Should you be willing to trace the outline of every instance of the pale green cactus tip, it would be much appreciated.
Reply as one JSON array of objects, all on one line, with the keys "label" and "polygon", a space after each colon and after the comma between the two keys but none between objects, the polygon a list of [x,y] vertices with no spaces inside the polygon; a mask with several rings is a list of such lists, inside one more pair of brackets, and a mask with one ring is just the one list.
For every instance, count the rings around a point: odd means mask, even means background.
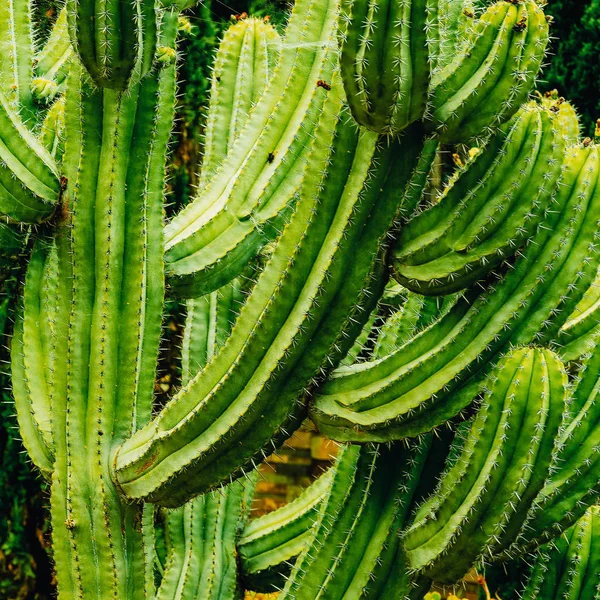
[{"label": "pale green cactus tip", "polygon": [[54,81],[42,78],[36,78],[32,80],[32,93],[37,100],[45,102],[51,102],[55,97],[58,92],[59,87]]},{"label": "pale green cactus tip", "polygon": [[[198,195],[164,227],[164,171],[175,103],[178,30],[190,33],[189,21],[179,15],[192,1],[104,3],[68,0],[46,46],[33,57],[29,3],[13,3],[21,18],[5,21],[20,52],[0,66],[11,92],[0,96],[0,211],[12,224],[0,229],[8,262],[26,245],[32,249],[12,342],[13,389],[22,439],[38,469],[50,479],[54,554],[61,599],[141,600],[153,597],[153,504],[175,507],[208,490],[218,490],[170,513],[167,531],[170,561],[165,562],[158,597],[165,600],[204,588],[208,599],[240,596],[237,561],[221,561],[238,553],[247,577],[284,588],[282,599],[423,598],[433,576],[452,581],[476,562],[518,555],[571,525],[600,492],[595,468],[599,459],[597,298],[592,292],[599,264],[600,150],[590,139],[580,144],[576,111],[555,95],[524,106],[543,57],[548,31],[543,11],[531,0],[495,3],[475,17],[470,2],[423,0],[379,0],[297,0],[283,37],[268,22],[237,14],[216,55]],[[255,466],[298,428],[308,410],[323,433],[347,443],[331,473],[284,510],[245,525]],[[181,390],[153,417],[153,398],[166,280],[187,302]],[[440,144],[473,138],[486,137],[445,186],[440,175]],[[566,373],[550,346],[578,360],[578,378],[565,403]],[[471,405],[474,415],[449,442],[455,417]],[[404,285],[388,285],[390,265]]]}]

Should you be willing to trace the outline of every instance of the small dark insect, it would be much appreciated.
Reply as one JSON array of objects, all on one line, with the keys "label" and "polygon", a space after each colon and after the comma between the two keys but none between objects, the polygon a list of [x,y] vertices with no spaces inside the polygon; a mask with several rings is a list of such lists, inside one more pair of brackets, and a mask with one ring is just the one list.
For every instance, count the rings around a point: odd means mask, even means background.
[{"label": "small dark insect", "polygon": [[513,29],[518,32],[524,31],[526,29],[527,25],[527,16],[525,15],[514,25]]},{"label": "small dark insect", "polygon": [[332,86],[325,81],[323,80],[318,80],[317,83],[317,87],[320,87],[326,90],[326,91],[330,91]]},{"label": "small dark insect", "polygon": [[268,154],[267,160],[270,164],[271,163],[275,160],[275,153],[272,152]]},{"label": "small dark insect", "polygon": [[61,176],[60,179],[60,186],[62,191],[64,191],[66,188],[68,183],[68,179],[64,176]]}]

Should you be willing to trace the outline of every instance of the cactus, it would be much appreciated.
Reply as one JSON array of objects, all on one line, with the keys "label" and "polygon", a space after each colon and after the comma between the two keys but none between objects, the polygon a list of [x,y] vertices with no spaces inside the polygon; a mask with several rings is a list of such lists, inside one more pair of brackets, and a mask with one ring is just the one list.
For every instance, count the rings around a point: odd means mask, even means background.
[{"label": "cactus", "polygon": [[[549,29],[541,7],[532,0],[497,1],[479,15],[463,0],[297,0],[282,36],[266,21],[240,15],[225,35],[215,61],[199,188],[191,202],[164,224],[164,190],[175,104],[178,18],[193,0],[67,1],[44,47],[34,47],[29,2],[0,1],[3,59],[0,63],[0,203],[3,269],[17,256],[28,258],[11,343],[12,386],[21,437],[32,461],[49,483],[53,549],[60,599],[238,598],[248,584],[283,588],[282,598],[422,598],[432,576],[454,581],[473,564],[522,554],[571,526],[600,495],[597,475],[596,386],[599,354],[595,329],[600,160],[598,146],[580,139],[576,114],[567,102],[553,96],[526,102],[543,59]],[[271,515],[246,523],[257,465],[289,437],[307,415],[330,437],[347,443],[334,468],[295,502]],[[185,301],[187,313],[182,352],[182,384],[164,407],[155,406],[154,389],[166,293]],[[479,151],[445,181],[439,172],[444,144],[476,138]],[[157,591],[154,582],[155,512],[161,506],[168,550]],[[576,380],[564,411],[565,372],[551,348],[561,353]],[[389,284],[391,270],[404,287]]]},{"label": "cactus", "polygon": [[593,505],[575,524],[556,540],[543,546],[537,554],[531,575],[521,596],[525,600],[556,600],[560,599],[575,600],[597,597],[600,572],[600,558],[598,554],[597,537],[600,531],[599,508]]},{"label": "cactus", "polygon": [[548,350],[520,349],[503,358],[487,383],[489,390],[462,444],[462,452],[442,478],[434,494],[419,507],[413,523],[403,536],[412,568],[440,581],[452,583],[468,572],[477,559],[497,553],[520,528],[528,509],[548,476],[554,446],[565,408],[565,397],[567,378],[561,361]]}]

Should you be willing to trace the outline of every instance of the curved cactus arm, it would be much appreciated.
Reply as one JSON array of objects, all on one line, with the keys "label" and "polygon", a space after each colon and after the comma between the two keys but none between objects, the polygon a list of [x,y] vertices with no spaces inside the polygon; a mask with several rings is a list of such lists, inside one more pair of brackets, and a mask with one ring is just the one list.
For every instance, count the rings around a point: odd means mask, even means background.
[{"label": "curved cactus arm", "polygon": [[0,91],[0,212],[17,221],[31,223],[39,223],[53,214],[59,197],[60,187],[57,167],[54,160],[42,145],[25,126],[5,95]]},{"label": "curved cactus arm", "polygon": [[55,287],[55,263],[41,245],[37,244],[30,259],[25,284],[23,300],[23,309],[16,319],[11,351],[11,360],[13,379],[13,391],[19,424],[23,442],[34,464],[47,476],[51,473],[54,459],[54,445],[52,433],[52,410],[47,380],[53,365],[52,340],[53,330],[51,306],[47,293]]},{"label": "curved cactus arm", "polygon": [[600,202],[598,148],[577,146],[568,153],[556,198],[533,240],[499,283],[492,285],[475,300],[475,292],[458,301],[444,317],[386,358],[350,367],[340,368],[319,390],[312,407],[312,415],[323,432],[337,440],[382,441],[415,435],[431,429],[460,412],[481,391],[481,382],[473,378],[509,344],[524,344],[551,336],[553,330],[560,327],[581,297],[595,274],[600,256],[596,249],[598,225],[594,218]]},{"label": "curved cactus arm", "polygon": [[74,54],[68,33],[66,8],[63,7],[45,45],[35,56],[35,62],[34,77],[31,83],[34,96],[39,100],[51,101],[64,87],[70,66],[74,58]]},{"label": "curved cactus arm", "polygon": [[548,26],[543,10],[532,0],[517,4],[505,1],[497,2],[488,8],[474,26],[470,40],[446,67],[436,72],[431,82],[429,114],[432,128],[438,131],[442,142],[456,143],[484,133],[492,127],[498,126],[511,117],[525,100],[532,89],[541,65],[548,40]]},{"label": "curved cactus arm", "polygon": [[97,87],[122,90],[138,82],[151,68],[157,41],[157,26],[154,0],[134,0],[126,2],[95,2],[95,0],[67,0],[66,7],[69,33],[74,50]]},{"label": "curved cactus arm", "polygon": [[295,202],[310,152],[309,146],[314,136],[314,130],[328,93],[326,89],[316,84],[322,79],[330,84],[336,57],[334,40],[338,8],[338,1],[300,0],[295,6],[289,22],[278,64],[268,89],[252,112],[252,119],[202,194],[166,226],[166,260],[171,282],[183,296],[196,297],[220,287],[239,274],[250,259],[255,256],[263,245],[277,237]]},{"label": "curved cactus arm", "polygon": [[[394,253],[394,277],[409,289],[423,294],[444,295],[470,286],[515,253],[530,239],[547,209],[561,172],[562,157],[566,147],[564,134],[557,125],[558,120],[553,113],[533,104],[525,106],[497,135],[503,140],[486,147],[445,190],[439,204],[416,216],[401,230]],[[461,178],[475,179],[468,169],[481,172],[478,184],[470,189],[462,183]],[[489,168],[481,173],[482,165],[489,163],[486,152],[496,156]],[[430,227],[435,218],[440,219],[435,228]],[[463,196],[464,189],[470,190]]]},{"label": "curved cactus arm", "polygon": [[600,533],[600,515],[597,507],[593,506],[568,530],[558,538],[540,548],[536,556],[532,572],[521,595],[522,600],[558,600],[564,598],[575,600],[590,598],[598,598],[598,578],[600,574],[600,553],[598,549],[598,537]]},{"label": "curved cactus arm", "polygon": [[272,592],[281,588],[292,567],[294,560],[312,541],[314,534],[314,526],[324,500],[329,493],[332,483],[335,469],[331,468],[303,491],[300,496],[281,508],[248,522],[243,529],[238,544],[242,575],[245,587],[258,592]]},{"label": "curved cactus arm", "polygon": [[420,599],[431,584],[425,577],[412,578],[408,572],[408,564],[399,535],[409,515],[423,480],[436,477],[435,464],[428,465],[429,471],[424,471],[432,438],[428,437],[411,448],[394,445],[388,448],[381,446],[349,446],[344,448],[336,465],[330,490],[323,503],[318,520],[314,525],[313,540],[299,558],[283,591],[283,598],[299,600],[317,598],[324,594],[327,598],[336,599],[355,597]]},{"label": "curved cactus arm", "polygon": [[[125,493],[132,497],[145,497],[161,503],[178,503],[190,495],[217,485],[232,472],[237,476],[297,428],[306,408],[298,399],[321,370],[336,364],[352,344],[378,297],[372,293],[374,283],[381,289],[381,276],[373,280],[373,272],[381,273],[381,247],[402,200],[401,190],[414,166],[414,151],[402,152],[403,145],[380,148],[376,134],[357,132],[342,110],[340,84],[334,80],[329,104],[316,135],[319,142],[297,209],[242,311],[228,343],[200,377],[193,379],[151,425],[123,445],[117,460],[117,476]],[[407,136],[405,142],[411,149],[420,142],[420,136]],[[191,469],[197,475],[193,481],[189,476]],[[243,447],[236,443],[243,436]]]},{"label": "curved cactus arm", "polygon": [[61,163],[64,152],[65,122],[65,99],[61,96],[54,103],[48,111],[40,129],[39,136],[39,140],[57,163]]},{"label": "curved cactus arm", "polygon": [[548,350],[519,349],[501,360],[497,369],[487,382],[490,390],[472,425],[460,456],[439,483],[438,489],[419,509],[413,523],[404,536],[405,544],[412,568],[440,581],[451,583],[464,576],[477,560],[492,556],[516,535],[535,496],[544,484],[553,458],[553,448],[565,408],[566,374],[560,360]]},{"label": "curved cactus arm", "polygon": [[437,45],[438,0],[343,0],[342,5],[340,39],[340,59],[342,76],[352,114],[359,125],[382,134],[396,135],[417,119],[421,119],[425,111],[430,77],[433,46]]},{"label": "curved cactus arm", "polygon": [[600,333],[600,269],[593,282],[568,319],[560,329],[555,343],[563,359],[567,361],[575,361],[580,359],[593,348]]},{"label": "curved cactus arm", "polygon": [[600,344],[596,343],[594,349],[584,362],[575,386],[572,391],[570,407],[573,415],[562,432],[557,443],[559,450],[553,465],[553,471],[531,508],[526,523],[512,547],[507,550],[507,555],[517,555],[528,549],[555,537],[573,524],[598,497],[600,493],[600,482],[597,472],[600,442],[600,402],[598,376],[600,368]]},{"label": "curved cactus arm", "polygon": [[453,300],[451,296],[448,302],[435,298],[430,298],[409,291],[405,302],[400,309],[391,314],[382,325],[378,333],[373,350],[373,360],[377,360],[389,355],[394,352],[420,331],[422,331],[449,309]]},{"label": "curved cactus arm", "polygon": [[0,5],[0,55],[3,59],[0,63],[0,88],[6,95],[7,102],[10,106],[28,126],[33,126],[35,122],[35,114],[30,86],[32,76],[34,49],[34,44],[31,17],[32,2],[28,0],[1,0]]},{"label": "curved cactus arm", "polygon": [[271,81],[281,50],[282,40],[275,28],[263,20],[250,18],[240,20],[226,31],[217,51],[211,83],[210,101],[207,120],[203,156],[198,186],[201,191],[217,171],[247,123],[249,113],[262,96]]}]

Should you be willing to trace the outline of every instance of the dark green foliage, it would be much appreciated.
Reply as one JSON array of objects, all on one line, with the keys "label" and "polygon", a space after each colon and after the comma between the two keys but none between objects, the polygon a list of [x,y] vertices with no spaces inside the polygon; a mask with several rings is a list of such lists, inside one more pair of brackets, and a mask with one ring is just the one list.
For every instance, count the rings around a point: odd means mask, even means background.
[{"label": "dark green foliage", "polygon": [[544,12],[555,18],[551,30],[554,38],[550,50],[551,54],[549,66],[543,75],[544,82],[539,85],[543,90],[557,88],[561,95],[568,95],[581,114],[583,130],[586,135],[592,135],[595,120],[600,117],[600,99],[598,95],[598,77],[597,68],[600,51],[600,0],[580,0],[576,2],[569,0],[550,0]]}]

